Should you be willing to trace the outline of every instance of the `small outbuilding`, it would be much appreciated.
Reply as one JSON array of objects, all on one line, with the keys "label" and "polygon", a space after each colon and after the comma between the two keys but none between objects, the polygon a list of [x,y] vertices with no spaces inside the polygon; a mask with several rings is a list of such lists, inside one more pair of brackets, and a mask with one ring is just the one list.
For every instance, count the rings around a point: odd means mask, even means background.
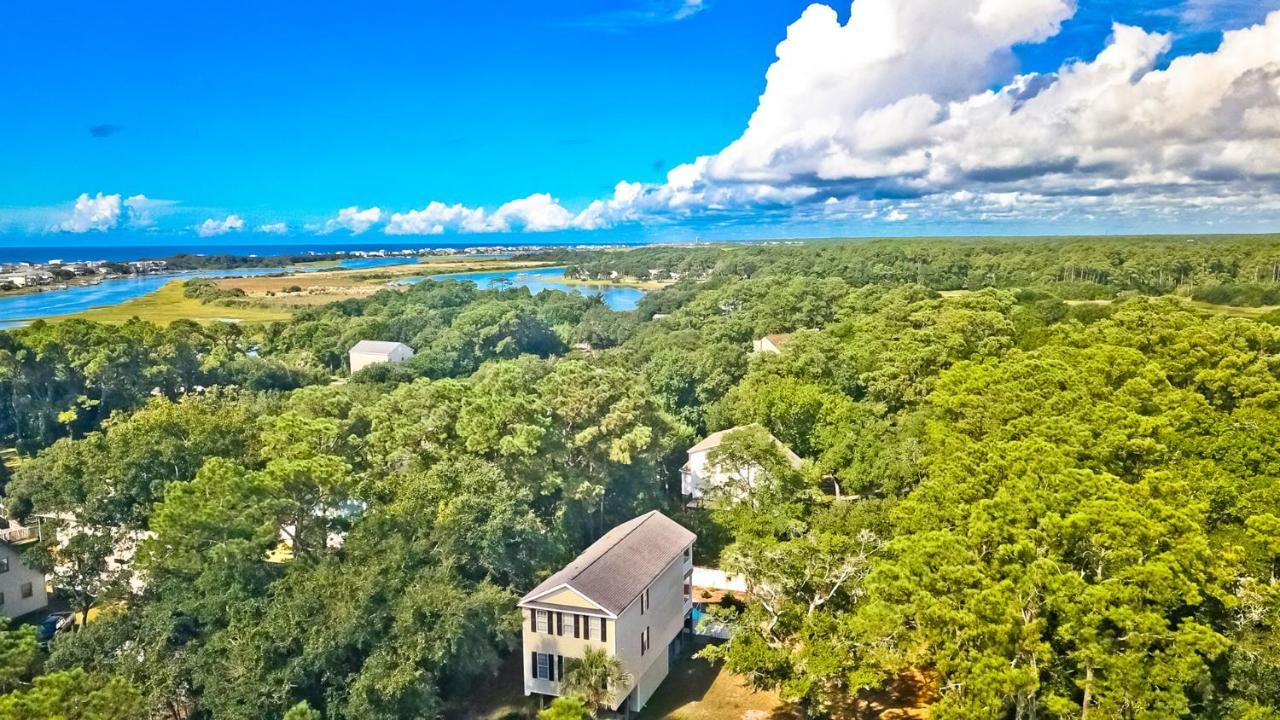
[{"label": "small outbuilding", "polygon": [[383,363],[398,363],[412,358],[415,353],[413,349],[403,343],[382,341],[362,340],[349,350],[350,371],[354,373],[368,366]]}]

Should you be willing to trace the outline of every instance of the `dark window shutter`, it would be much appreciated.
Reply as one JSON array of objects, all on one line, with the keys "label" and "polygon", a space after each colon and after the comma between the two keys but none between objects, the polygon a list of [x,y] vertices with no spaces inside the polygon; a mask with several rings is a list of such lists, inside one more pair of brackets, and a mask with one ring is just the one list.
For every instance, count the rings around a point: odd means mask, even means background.
[{"label": "dark window shutter", "polygon": [[564,660],[563,656],[557,655],[557,681],[563,680],[564,670]]},{"label": "dark window shutter", "polygon": [[530,631],[536,633],[536,622],[537,610],[531,609],[530,612]]},{"label": "dark window shutter", "polygon": [[600,619],[601,629],[601,642],[607,642],[608,638],[607,633],[607,621],[604,617]]},{"label": "dark window shutter", "polygon": [[538,670],[537,653],[532,651],[531,656],[531,676],[534,680],[538,678]]},{"label": "dark window shutter", "polygon": [[580,626],[581,616],[575,613],[573,616],[573,630],[575,638],[580,638]]},{"label": "dark window shutter", "polygon": [[556,612],[556,635],[563,635],[563,612]]}]

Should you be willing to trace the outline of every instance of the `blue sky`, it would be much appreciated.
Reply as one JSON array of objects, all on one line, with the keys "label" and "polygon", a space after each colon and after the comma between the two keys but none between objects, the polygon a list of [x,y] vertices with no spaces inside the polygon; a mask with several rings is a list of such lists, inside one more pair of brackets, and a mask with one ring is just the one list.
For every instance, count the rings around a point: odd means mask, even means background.
[{"label": "blue sky", "polygon": [[[489,209],[542,192],[575,216],[593,200],[613,198],[619,180],[660,187],[673,167],[719,153],[741,136],[759,102],[776,47],[809,3],[786,0],[632,0],[628,2],[384,2],[363,4],[308,2],[116,2],[10,3],[0,19],[0,227],[5,242],[112,242],[131,234],[195,235],[193,228],[210,218],[209,231],[249,242],[253,227],[287,225],[290,234],[385,230],[390,214],[426,208],[430,201]],[[904,225],[878,226],[865,216],[814,216],[812,195],[803,200],[752,202],[731,208],[705,198],[696,210],[619,212],[574,230],[558,213],[541,226],[514,208],[507,223],[471,224],[456,219],[399,226],[504,235],[534,228],[585,240],[643,237],[821,235],[1009,231],[1001,225],[957,215],[930,221],[918,209]],[[1019,43],[985,85],[998,90],[1019,72],[1054,73],[1072,58],[1091,59],[1107,44],[1114,20],[1174,36],[1158,67],[1176,56],[1217,49],[1221,30],[1260,22],[1273,1],[1195,0],[1185,3],[1083,2],[1046,42]],[[108,222],[78,226],[61,223],[80,194],[147,198]],[[333,221],[340,209],[377,208],[382,217],[364,227]],[[854,190],[843,181],[835,200],[864,203],[886,196]],[[1055,220],[1047,210],[1036,227],[1071,230],[1081,219]],[[849,22],[848,3],[836,5],[838,23]],[[894,209],[871,205],[883,219]],[[1266,226],[1270,216],[1244,222]]]}]

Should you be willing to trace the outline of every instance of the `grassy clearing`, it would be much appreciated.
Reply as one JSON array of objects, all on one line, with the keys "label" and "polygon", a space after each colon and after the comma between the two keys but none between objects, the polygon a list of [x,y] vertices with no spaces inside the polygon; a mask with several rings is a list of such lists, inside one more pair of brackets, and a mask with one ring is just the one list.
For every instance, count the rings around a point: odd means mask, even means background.
[{"label": "grassy clearing", "polygon": [[706,660],[693,658],[677,661],[671,668],[669,674],[638,716],[638,720],[656,720],[660,718],[672,718],[678,720],[797,720],[803,716],[797,709],[782,702],[776,694],[750,689],[741,678]]},{"label": "grassy clearing", "polygon": [[16,450],[12,448],[4,447],[0,447],[0,464],[6,465],[11,471],[16,470],[19,463],[20,459]]},{"label": "grassy clearing", "polygon": [[1206,313],[1231,317],[1254,319],[1273,311],[1280,310],[1280,306],[1266,306],[1252,307],[1219,305],[1202,301],[1188,300],[1187,304],[1196,309]]},{"label": "grassy clearing", "polygon": [[420,262],[411,261],[401,264],[359,269],[331,269],[275,275],[220,279],[216,281],[219,287],[240,289],[254,300],[281,310],[367,296],[388,288],[389,284],[399,280],[443,274],[496,271],[545,267],[548,263],[533,263],[503,259],[428,258]]},{"label": "grassy clearing", "polygon": [[105,323],[123,323],[135,317],[158,324],[167,324],[175,320],[186,319],[204,323],[219,321],[264,322],[287,319],[291,315],[284,310],[255,307],[234,307],[203,303],[183,295],[183,281],[173,281],[150,294],[117,305],[93,309],[77,314],[48,319],[54,321],[70,319],[82,319]]}]

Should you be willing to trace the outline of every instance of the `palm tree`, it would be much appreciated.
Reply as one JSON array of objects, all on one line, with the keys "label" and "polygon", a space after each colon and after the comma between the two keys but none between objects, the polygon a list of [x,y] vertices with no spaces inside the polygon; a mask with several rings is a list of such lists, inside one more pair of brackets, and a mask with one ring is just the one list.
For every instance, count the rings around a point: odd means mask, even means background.
[{"label": "palm tree", "polygon": [[629,673],[625,672],[620,662],[602,650],[587,649],[581,659],[569,659],[561,686],[565,694],[581,697],[591,706],[598,708],[612,702],[615,689],[630,684],[632,679]]}]

